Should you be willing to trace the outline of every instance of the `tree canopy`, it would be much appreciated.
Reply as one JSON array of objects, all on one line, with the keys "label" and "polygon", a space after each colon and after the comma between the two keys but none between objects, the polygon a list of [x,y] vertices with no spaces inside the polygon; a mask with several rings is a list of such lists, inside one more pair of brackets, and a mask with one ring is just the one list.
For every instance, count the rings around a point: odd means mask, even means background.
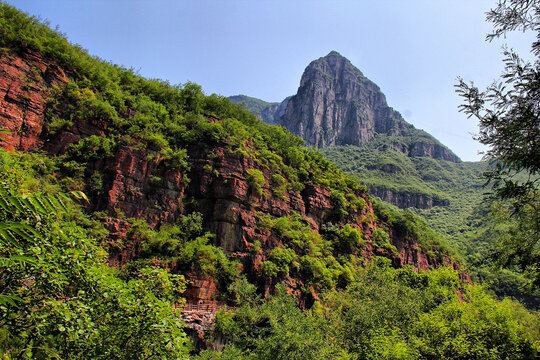
[{"label": "tree canopy", "polygon": [[500,78],[483,91],[461,79],[457,87],[458,94],[464,98],[464,104],[460,105],[460,110],[479,120],[479,133],[475,139],[490,148],[485,153],[485,157],[490,163],[491,167],[485,174],[487,180],[486,185],[490,185],[492,198],[502,201],[511,209],[506,219],[515,223],[508,236],[500,242],[496,256],[502,265],[510,266],[517,265],[528,272],[536,286],[540,286],[540,252],[539,248],[540,228],[539,221],[540,204],[539,193],[540,175],[540,38],[540,0],[499,0],[497,6],[487,13],[487,21],[493,23],[494,31],[486,37],[488,41],[516,30],[536,32],[537,40],[532,43],[531,50],[534,60],[526,61],[512,49],[504,48],[504,59],[505,69]]}]

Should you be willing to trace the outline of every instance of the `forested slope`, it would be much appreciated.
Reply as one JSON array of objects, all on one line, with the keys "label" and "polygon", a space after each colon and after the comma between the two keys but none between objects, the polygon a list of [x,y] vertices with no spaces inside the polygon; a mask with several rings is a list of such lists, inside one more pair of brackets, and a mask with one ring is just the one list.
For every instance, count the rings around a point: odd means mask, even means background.
[{"label": "forested slope", "polygon": [[[432,319],[440,329],[440,337],[454,338],[445,328],[445,320],[457,325],[470,324],[469,341],[481,343],[473,349],[459,350],[481,358],[487,351],[523,359],[533,353],[537,318],[515,304],[506,307],[485,295],[482,289],[471,285],[444,241],[415,216],[387,209],[374,201],[360,185],[328,162],[320,152],[302,146],[302,140],[280,127],[267,125],[239,105],[217,95],[206,96],[197,84],[171,85],[165,81],[144,79],[131,71],[91,56],[42,23],[5,4],[0,4],[0,126],[4,131],[0,149],[2,172],[0,309],[1,353],[8,358],[180,358],[189,356],[185,332],[177,320],[184,302],[243,306],[237,313],[219,312],[214,340],[221,338],[234,339],[235,344],[224,351],[232,357],[277,358],[268,345],[285,336],[292,341],[278,358],[312,358],[312,354],[341,358],[376,355],[379,350],[369,339],[390,343],[400,338],[407,358],[430,358],[431,354],[451,354],[460,341],[443,346],[429,336]],[[325,339],[314,324],[328,320],[333,309],[343,309],[342,317],[354,322],[359,331],[345,335],[345,327],[336,327],[340,334],[328,342],[297,340],[306,335]],[[399,307],[396,314],[385,312],[390,296],[380,291],[390,285],[416,293],[406,297],[416,303],[415,308]],[[70,191],[85,191],[88,201],[82,207],[54,205]],[[370,299],[375,316],[352,318],[363,299]],[[274,317],[273,306],[305,318],[305,323],[287,323],[286,316]],[[50,194],[54,212],[45,217],[36,199]],[[457,307],[464,318],[447,319],[447,313]],[[499,343],[491,342],[498,334],[506,340]],[[302,342],[307,351],[294,349]],[[222,356],[206,352],[200,356]]]}]

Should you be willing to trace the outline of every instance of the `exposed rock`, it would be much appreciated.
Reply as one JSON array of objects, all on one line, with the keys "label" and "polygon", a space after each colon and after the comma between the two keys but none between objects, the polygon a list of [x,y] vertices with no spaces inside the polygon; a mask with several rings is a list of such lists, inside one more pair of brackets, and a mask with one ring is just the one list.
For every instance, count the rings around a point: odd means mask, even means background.
[{"label": "exposed rock", "polygon": [[387,202],[396,206],[402,209],[412,207],[420,209],[429,209],[435,206],[448,206],[450,203],[448,199],[442,199],[436,196],[432,196],[424,193],[414,193],[402,192],[381,187],[370,186],[369,190],[371,194],[376,196]]},{"label": "exposed rock", "polygon": [[2,143],[3,148],[25,151],[42,145],[39,139],[42,129],[45,109],[53,87],[68,81],[64,71],[53,62],[45,59],[38,52],[27,50],[19,54],[12,53],[0,57],[0,127],[11,132],[3,135],[5,139]]},{"label": "exposed rock", "polygon": [[262,100],[250,97],[243,95],[237,95],[228,97],[231,102],[236,103],[240,103],[244,105],[248,110],[261,118],[265,122],[269,124],[278,124],[280,118],[284,113],[288,103],[290,97],[288,97],[280,103],[269,103]]},{"label": "exposed rock", "polygon": [[326,56],[312,62],[304,71],[297,94],[291,97],[287,104],[284,114],[280,118],[279,123],[305,140],[306,144],[320,148],[341,145],[361,145],[372,141],[377,134],[402,138],[392,146],[392,140],[389,141],[393,148],[410,156],[425,156],[457,162],[459,158],[435,139],[406,122],[399,113],[388,106],[384,95],[376,84],[368,79],[345,58],[333,50]]},{"label": "exposed rock", "polygon": [[265,108],[258,114],[266,123],[271,124],[279,124],[279,120],[284,113],[288,103],[290,97],[288,97],[279,104],[273,104]]},{"label": "exposed rock", "polygon": [[[262,251],[257,251],[254,245],[257,241],[266,250],[283,245],[269,230],[259,226],[260,217],[266,215],[275,218],[296,213],[316,232],[331,219],[333,207],[330,192],[326,188],[307,183],[301,192],[287,191],[279,196],[273,193],[271,186],[273,171],[256,163],[253,158],[230,150],[226,143],[205,144],[208,148],[193,145],[187,148],[190,170],[168,166],[159,153],[140,140],[134,139],[138,146],[118,145],[114,154],[108,157],[88,159],[85,175],[97,173],[102,177],[101,189],[87,188],[92,210],[103,210],[119,216],[102,219],[109,232],[110,261],[121,265],[139,253],[141,239],[127,237],[130,225],[123,219],[132,217],[145,219],[151,228],[175,221],[187,212],[185,203],[189,200],[196,211],[203,213],[204,229],[216,234],[216,241],[226,253],[240,261],[243,271],[252,278],[258,279],[261,261],[266,260]],[[102,135],[108,125],[99,119],[76,118],[70,128],[64,128],[51,135],[43,131],[44,110],[53,87],[67,82],[65,75],[56,65],[41,58],[38,54],[27,53],[0,60],[0,125],[14,131],[1,146],[5,148],[25,150],[44,149],[53,154],[64,154],[71,144],[89,135]],[[315,143],[325,145],[352,138],[346,133],[344,125],[357,121],[360,113],[365,124],[378,117],[381,112],[387,111],[389,115],[381,122],[375,123],[377,131],[393,132],[404,126],[390,109],[385,107],[384,97],[375,86],[366,79],[360,84],[353,83],[356,75],[347,61],[335,54],[329,54],[324,66],[346,78],[345,85],[352,84],[352,90],[344,88],[345,94],[341,94],[341,81],[331,82],[320,72],[315,71],[319,83],[332,85],[328,90],[336,99],[347,98],[353,95],[369,101],[370,106],[359,106],[346,110],[336,105],[331,109],[336,116],[327,117],[328,112],[315,111],[320,124],[328,124],[329,119],[335,119],[335,129],[341,129],[339,134],[332,138],[313,136]],[[367,241],[363,249],[356,249],[367,256],[379,254],[392,258],[397,267],[410,263],[420,268],[442,264],[438,259],[431,259],[423,254],[414,239],[402,239],[395,236],[391,239],[400,252],[399,256],[376,248],[372,242],[374,228],[385,225],[376,222],[371,203],[367,194],[361,191],[355,194],[366,202],[364,208],[352,211],[344,221],[362,232]],[[192,277],[186,296],[189,301],[214,301],[217,295],[217,286],[212,280],[187,274]],[[263,174],[265,181],[261,194],[250,186],[246,178],[249,169],[257,169]],[[303,286],[302,279],[292,275],[285,282],[289,292],[298,293]],[[327,91],[306,77],[302,86],[313,91]],[[359,137],[369,139],[374,130],[357,125]],[[275,280],[262,279],[265,295],[273,291]],[[339,112],[348,120],[344,122],[336,117]],[[20,79],[34,79],[32,86]],[[313,288],[312,297],[317,298]]]}]

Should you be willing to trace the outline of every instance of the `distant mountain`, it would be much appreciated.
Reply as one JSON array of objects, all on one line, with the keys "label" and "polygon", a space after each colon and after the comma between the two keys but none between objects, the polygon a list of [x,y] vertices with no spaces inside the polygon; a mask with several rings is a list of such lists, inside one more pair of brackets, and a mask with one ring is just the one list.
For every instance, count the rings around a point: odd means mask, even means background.
[{"label": "distant mountain", "polygon": [[280,103],[276,102],[272,103],[262,100],[244,95],[237,95],[233,96],[229,96],[229,100],[234,103],[239,103],[243,104],[249,111],[255,114],[260,117],[263,121],[269,124],[278,124],[280,117],[284,114],[288,101],[291,97],[288,97]]},{"label": "distant mountain", "polygon": [[392,149],[412,157],[420,157],[425,156],[455,162],[461,161],[454,153],[429,134],[406,122],[399,113],[388,106],[385,96],[377,85],[364,76],[361,71],[352,65],[350,61],[334,50],[326,56],[311,62],[304,72],[297,94],[287,99],[280,104],[266,102],[245,96],[237,96],[229,98],[234,102],[244,102],[247,109],[255,113],[268,123],[278,123],[303,138],[307,145],[322,148],[345,145],[354,145],[358,146],[375,141],[379,150]]},{"label": "distant mountain", "polygon": [[395,111],[387,105],[385,97],[377,85],[368,79],[345,58],[335,51],[313,62],[305,70],[297,93],[280,104],[266,102],[245,96],[236,96],[229,99],[234,102],[243,103],[246,108],[267,122],[280,124],[302,137],[307,145],[320,147],[327,159],[368,187],[369,193],[391,204],[423,217],[431,228],[444,236],[455,249],[471,264],[476,264],[470,269],[473,276],[493,282],[492,288],[499,296],[514,296],[532,304],[539,298],[521,294],[517,289],[525,283],[520,276],[510,272],[492,273],[488,265],[479,263],[486,253],[497,231],[488,218],[489,206],[482,203],[484,189],[481,175],[487,165],[483,162],[461,162],[459,158],[432,136],[408,123]]}]

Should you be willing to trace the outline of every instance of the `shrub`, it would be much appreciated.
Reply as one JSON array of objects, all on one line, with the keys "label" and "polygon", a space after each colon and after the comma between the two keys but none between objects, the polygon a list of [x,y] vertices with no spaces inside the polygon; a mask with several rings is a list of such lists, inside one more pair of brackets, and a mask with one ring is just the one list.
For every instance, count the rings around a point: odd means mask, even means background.
[{"label": "shrub", "polygon": [[262,195],[264,190],[264,186],[266,182],[263,174],[260,170],[256,169],[248,169],[247,172],[246,179],[248,183],[251,187],[257,194]]},{"label": "shrub", "polygon": [[333,205],[333,216],[337,218],[339,221],[343,221],[348,215],[347,208],[347,201],[345,197],[344,193],[338,190],[332,190],[331,193],[331,201]]},{"label": "shrub", "polygon": [[282,199],[285,199],[285,195],[286,189],[285,184],[286,186],[286,180],[279,174],[274,174],[272,177],[272,192],[277,196]]}]

